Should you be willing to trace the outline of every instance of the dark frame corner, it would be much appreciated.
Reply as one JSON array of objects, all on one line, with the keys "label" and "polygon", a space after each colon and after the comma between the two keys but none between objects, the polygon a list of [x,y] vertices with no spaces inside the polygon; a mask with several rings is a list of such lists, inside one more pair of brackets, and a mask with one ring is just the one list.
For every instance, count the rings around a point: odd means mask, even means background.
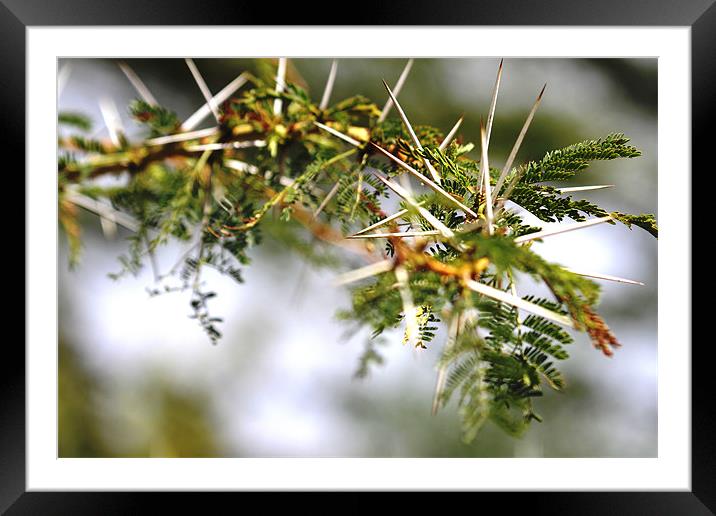
[{"label": "dark frame corner", "polygon": [[[352,25],[636,25],[691,27],[692,103],[692,157],[695,168],[701,161],[705,170],[716,104],[713,85],[716,81],[716,0],[691,0],[680,2],[645,0],[639,2],[552,0],[537,4],[529,4],[516,0],[462,1],[452,8],[436,12],[433,2],[400,0],[393,2],[364,2],[351,21]],[[256,4],[210,0],[199,2],[160,0],[149,2],[137,0],[67,0],[54,2],[38,0],[0,0],[0,59],[3,67],[0,76],[0,130],[6,147],[23,150],[25,142],[25,28],[36,25],[262,25],[268,19]],[[716,514],[716,419],[708,408],[713,402],[708,384],[712,374],[707,356],[709,344],[692,348],[692,491],[664,493],[532,493],[513,496],[511,503],[556,514]],[[81,512],[108,514],[139,512],[147,495],[25,492],[25,352],[18,344],[8,339],[0,387],[4,402],[0,406],[0,512],[11,514],[57,514]],[[297,6],[286,6],[275,16],[273,24],[344,25],[333,9],[312,9],[315,15],[301,11]],[[17,151],[18,167],[24,168],[24,153]],[[184,505],[188,497],[183,495],[177,498]],[[697,256],[693,255],[693,267],[697,270]]]}]

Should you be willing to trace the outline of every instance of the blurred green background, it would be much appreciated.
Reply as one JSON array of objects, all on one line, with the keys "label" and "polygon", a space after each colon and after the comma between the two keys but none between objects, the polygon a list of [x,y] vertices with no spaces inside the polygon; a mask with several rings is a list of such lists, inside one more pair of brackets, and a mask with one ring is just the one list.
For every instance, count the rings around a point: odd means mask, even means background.
[{"label": "blurred green background", "polygon": [[[117,271],[127,232],[106,241],[95,216],[83,213],[84,249],[81,265],[69,270],[66,240],[59,239],[59,403],[58,440],[60,457],[333,457],[652,457],[657,455],[657,242],[644,231],[606,225],[553,238],[536,249],[547,258],[579,269],[634,278],[647,284],[641,287],[605,283],[601,312],[624,346],[609,360],[593,349],[584,335],[578,335],[564,364],[568,389],[537,400],[536,409],[545,418],[517,440],[488,424],[471,445],[461,442],[457,408],[451,405],[434,417],[429,414],[437,362],[443,341],[440,335],[426,352],[402,347],[399,334],[389,335],[389,345],[381,348],[387,362],[364,380],[352,379],[367,333],[351,334],[333,315],[348,304],[347,292],[330,285],[335,271],[314,269],[270,240],[253,250],[253,263],[245,272],[244,286],[208,272],[205,279],[218,294],[212,311],[226,320],[219,346],[211,346],[198,326],[189,319],[189,293],[150,298],[145,289],[153,284],[151,271],[115,283],[106,274]],[[578,175],[572,185],[615,184],[616,188],[582,195],[609,210],[657,213],[657,61],[653,59],[506,59],[490,147],[490,163],[501,167],[540,88],[547,82],[545,97],[518,156],[518,162],[541,157],[546,151],[613,132],[625,132],[645,155],[635,160],[601,163]],[[464,141],[479,142],[479,116],[486,116],[499,59],[417,59],[399,100],[413,123],[435,125],[446,132],[463,112],[466,116],[461,132]],[[106,136],[97,101],[109,97],[118,105],[128,135],[139,135],[125,108],[136,93],[113,60],[72,60],[59,62],[59,110],[80,110],[94,119],[97,137]],[[186,118],[205,101],[181,59],[128,60],[159,102]],[[386,96],[380,79],[394,84],[406,59],[340,59],[333,100],[364,93],[382,107]],[[254,60],[196,59],[196,63],[214,94],[242,71],[266,66]],[[291,59],[288,78],[302,82],[317,101],[321,97],[331,59]],[[183,246],[171,245],[156,256],[163,269],[170,268]]]}]

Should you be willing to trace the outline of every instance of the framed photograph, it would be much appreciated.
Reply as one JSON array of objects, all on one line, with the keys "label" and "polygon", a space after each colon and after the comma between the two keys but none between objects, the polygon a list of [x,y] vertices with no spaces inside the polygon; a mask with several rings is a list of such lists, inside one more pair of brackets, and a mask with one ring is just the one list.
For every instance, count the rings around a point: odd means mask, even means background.
[{"label": "framed photograph", "polygon": [[4,136],[19,157],[25,172],[25,350],[12,346],[12,372],[4,378],[0,506],[10,514],[136,511],[135,491],[452,491],[511,496],[526,509],[562,513],[711,514],[716,506],[713,444],[706,354],[691,339],[691,170],[705,154],[713,102],[716,8],[707,0],[675,5],[559,2],[527,7],[509,2],[364,6],[351,19],[334,20],[327,6],[297,17],[298,6],[278,9],[224,3],[26,2],[4,0],[0,8]]}]

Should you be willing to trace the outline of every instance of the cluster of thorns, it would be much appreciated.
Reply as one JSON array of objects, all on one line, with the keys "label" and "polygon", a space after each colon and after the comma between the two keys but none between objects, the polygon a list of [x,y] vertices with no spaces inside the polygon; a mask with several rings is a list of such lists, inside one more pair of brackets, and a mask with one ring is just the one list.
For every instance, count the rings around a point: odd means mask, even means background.
[{"label": "cluster of thorns", "polygon": [[[410,159],[393,148],[385,148],[372,141],[368,128],[350,127],[342,133],[339,124],[324,119],[312,121],[318,130],[324,131],[348,144],[351,149],[328,161],[326,166],[356,155],[364,161],[368,154],[378,154],[396,165],[403,173],[397,182],[373,170],[376,178],[401,199],[407,207],[391,215],[385,213],[365,198],[366,205],[381,220],[346,238],[317,217],[338,190],[338,183],[326,194],[318,208],[312,212],[300,206],[293,206],[293,217],[320,239],[361,253],[373,261],[370,265],[344,274],[337,279],[337,284],[346,284],[390,271],[394,272],[404,308],[408,341],[418,340],[417,310],[408,284],[410,271],[428,270],[437,273],[446,281],[456,280],[465,288],[572,328],[582,329],[574,314],[568,317],[518,297],[515,293],[492,287],[478,280],[491,263],[485,257],[455,265],[442,262],[425,252],[429,242],[440,241],[460,251],[469,251],[467,245],[458,238],[458,232],[481,231],[487,235],[504,234],[506,230],[495,225],[524,170],[512,166],[544,93],[546,85],[541,90],[534,103],[494,186],[491,184],[488,151],[503,66],[500,61],[486,123],[481,122],[481,149],[480,174],[471,190],[477,199],[477,207],[464,205],[464,200],[444,190],[440,174],[428,158]],[[143,145],[124,152],[122,160],[114,162],[96,162],[88,177],[92,178],[108,173],[139,172],[152,162],[193,157],[200,151],[205,158],[215,151],[227,152],[222,162],[229,168],[245,174],[257,175],[263,173],[256,166],[230,157],[233,150],[267,146],[251,120],[227,130],[224,114],[219,109],[247,80],[247,73],[241,74],[217,94],[213,96],[192,59],[186,59],[188,66],[206,100],[205,104],[182,124],[178,133],[146,140]],[[457,230],[448,227],[415,199],[408,177],[413,178],[465,214],[465,223]],[[279,193],[267,187],[265,194],[270,200],[261,211],[243,221],[241,225],[223,225],[215,229],[205,219],[201,229],[220,239],[254,227],[272,206],[284,207],[283,197],[291,188],[296,180],[280,176],[280,182],[286,188]],[[410,59],[393,89],[383,80],[389,97],[377,120],[383,122],[394,105],[415,148],[422,153],[423,147],[397,97],[414,62]],[[607,326],[590,308],[584,315],[588,320],[587,330],[596,346],[609,356],[618,343]],[[127,215],[76,193],[67,196],[71,202],[98,213],[104,222],[108,220],[136,229],[137,225]],[[524,244],[550,236],[607,222],[612,218],[607,216],[535,232],[515,238],[515,244]],[[276,97],[273,103],[273,131],[280,126],[286,132],[295,130],[281,126],[287,59],[280,58],[276,79]],[[146,86],[126,63],[120,63],[120,67],[146,103],[157,106],[157,102]],[[418,213],[433,229],[418,231],[400,231],[397,221]],[[106,102],[102,111],[114,147],[120,147],[121,133]],[[392,258],[375,261],[373,239],[387,239],[395,251]],[[321,113],[327,108],[336,76],[337,64],[334,60],[319,107]],[[464,120],[461,116],[438,147],[442,152],[452,142]],[[571,271],[592,278],[635,284],[639,282],[602,274]],[[195,129],[209,114],[214,116],[218,125],[207,129]],[[604,188],[612,185],[596,185],[560,189],[571,192]],[[64,171],[68,178],[80,178],[80,172],[69,165]],[[211,176],[209,171],[205,186],[210,187]],[[426,176],[416,166],[428,172]]]}]

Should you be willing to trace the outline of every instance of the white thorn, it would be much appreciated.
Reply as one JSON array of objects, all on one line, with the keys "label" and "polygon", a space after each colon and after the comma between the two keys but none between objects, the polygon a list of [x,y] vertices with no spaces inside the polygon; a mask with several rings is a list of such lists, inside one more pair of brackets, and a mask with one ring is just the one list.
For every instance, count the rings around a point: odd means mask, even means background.
[{"label": "white thorn", "polygon": [[68,61],[59,69],[57,77],[57,96],[59,100],[71,74],[72,67],[70,62]]},{"label": "white thorn", "polygon": [[128,79],[137,92],[142,98],[147,103],[154,106],[158,105],[157,101],[145,84],[131,67],[125,62],[117,62],[119,67]]},{"label": "white thorn", "polygon": [[417,319],[417,312],[409,286],[409,276],[407,271],[404,266],[400,265],[395,270],[396,280],[397,278],[399,292],[402,300],[406,323],[406,332],[407,342],[413,346],[417,344],[419,337],[419,325]]},{"label": "white thorn", "polygon": [[[400,117],[408,132],[416,148],[422,152],[423,148],[407,116],[393,93],[387,83],[383,81],[384,86],[386,89],[398,112]],[[427,158],[422,158],[423,162],[430,173],[434,181],[439,184],[441,179],[439,175],[433,166]]]},{"label": "white thorn", "polygon": [[237,160],[231,159],[224,160],[224,164],[231,169],[252,174],[258,174],[261,170],[257,167],[248,163]]},{"label": "white thorn", "polygon": [[294,185],[296,180],[292,178],[282,176],[280,177],[279,178],[279,183],[283,186],[287,187],[291,187]]},{"label": "white thorn", "polygon": [[318,122],[314,121],[313,123],[322,129],[339,138],[352,145],[356,147],[360,147],[361,143],[349,136],[328,126]]},{"label": "white thorn", "polygon": [[519,244],[533,240],[564,233],[589,227],[613,220],[611,216],[601,217],[571,224],[563,225],[529,234],[523,235],[514,239],[514,242]]},{"label": "white thorn", "polygon": [[178,142],[204,138],[218,133],[219,129],[218,127],[210,128],[164,136],[146,140],[145,145],[165,145],[163,144]]},{"label": "white thorn", "polygon": [[[520,148],[525,135],[529,127],[543,96],[547,84],[545,84],[534,103],[509,155],[498,180],[495,187],[496,201],[502,186],[512,168],[512,165]],[[508,189],[509,193],[516,183],[513,182]]]},{"label": "white thorn", "polygon": [[343,285],[380,274],[392,270],[393,266],[393,262],[390,260],[383,260],[358,269],[344,273],[334,279],[334,285]]},{"label": "white thorn", "polygon": [[559,188],[555,188],[561,193],[568,193],[584,191],[598,190],[602,189],[611,188],[615,186],[610,184],[608,185],[601,185],[583,186],[571,187]]},{"label": "white thorn", "polygon": [[242,141],[223,143],[217,143],[203,144],[191,146],[187,146],[186,150],[191,152],[209,150],[237,149],[246,148],[258,148],[267,146],[265,140],[253,140],[251,141]]},{"label": "white thorn", "polygon": [[503,61],[502,58],[499,64],[497,75],[495,83],[489,112],[486,125],[486,143],[489,149],[491,133],[494,117],[499,88],[500,85],[503,67]]},{"label": "white thorn", "polygon": [[[224,102],[243,85],[247,82],[246,73],[242,73],[216,94],[212,99],[214,106],[219,106]],[[182,123],[181,128],[184,131],[189,131],[193,129],[207,117],[212,112],[210,103],[206,102],[195,112]]]},{"label": "white thorn", "polygon": [[359,235],[352,235],[345,238],[350,239],[370,239],[375,238],[398,237],[402,238],[417,237],[441,235],[441,232],[437,230],[428,230],[424,231],[393,232],[383,233],[371,233],[367,234],[363,233]]},{"label": "white thorn", "polygon": [[372,145],[387,157],[409,172],[429,187],[459,207],[474,218],[478,218],[477,214],[472,210],[447,192],[437,184],[400,159],[381,147],[371,142]]},{"label": "white thorn", "polygon": [[439,146],[439,150],[443,151],[449,144],[452,140],[459,129],[464,119],[464,115],[462,115],[455,124],[442,142]]},{"label": "white thorn", "polygon": [[[411,57],[406,64],[400,76],[393,89],[395,97],[399,95],[402,88],[412,67],[413,63],[413,59]],[[389,113],[392,107],[393,103],[391,99],[389,98],[381,111],[378,119],[378,123],[383,122]]]},{"label": "white thorn", "polygon": [[[436,383],[432,406],[432,414],[435,415],[439,407],[440,401],[445,384],[448,366],[445,364],[439,368]],[[445,347],[445,351],[449,351],[456,343],[459,331],[459,316],[453,315],[448,328],[449,335]]]},{"label": "white thorn", "polygon": [[414,208],[424,218],[446,238],[450,239],[454,237],[454,232],[446,226],[431,213],[417,202],[413,198],[408,191],[396,183],[376,174],[376,177]]},{"label": "white thorn", "polygon": [[563,268],[566,270],[575,274],[591,278],[606,280],[621,283],[637,285],[643,286],[645,283],[634,280],[604,274],[596,273],[590,273],[581,271],[577,271],[569,268]]},{"label": "white thorn", "polygon": [[551,320],[568,327],[575,328],[574,322],[570,318],[547,309],[541,306],[518,297],[503,291],[473,280],[466,280],[465,283],[467,287],[479,293],[497,300],[511,305],[537,315]]},{"label": "white thorn", "polygon": [[[287,58],[279,58],[276,79],[276,91],[279,95],[284,91],[285,87],[285,80],[287,64]],[[280,98],[276,98],[274,102],[273,108],[273,112],[277,117],[281,113],[283,105],[283,100]]]},{"label": "white thorn", "polygon": [[109,205],[98,201],[92,198],[75,192],[67,193],[65,198],[72,203],[98,215],[103,219],[109,219],[113,222],[120,225],[133,232],[139,232],[140,222],[128,215],[113,208]]},{"label": "white thorn", "polygon": [[[409,213],[409,210],[403,209],[398,212],[383,219],[355,233],[353,236],[359,235],[375,229],[403,216]],[[420,205],[424,204],[424,202],[421,202]]]},{"label": "white thorn", "polygon": [[200,90],[217,122],[220,122],[220,118],[217,106],[214,104],[213,96],[201,74],[195,64],[193,60],[189,58],[185,58],[185,61],[191,72]]},{"label": "white thorn", "polygon": [[315,220],[325,207],[336,194],[338,190],[340,185],[340,181],[336,181],[335,185],[331,189],[317,208],[314,213],[312,217]]},{"label": "white thorn", "polygon": [[481,124],[481,144],[482,148],[481,167],[481,177],[484,177],[484,188],[486,208],[486,221],[489,235],[493,235],[494,231],[493,224],[492,195],[491,190],[490,172],[488,158],[488,150],[486,140],[486,133],[484,125]]},{"label": "white thorn", "polygon": [[117,233],[117,222],[114,213],[115,210],[105,201],[97,201],[102,205],[106,206],[108,208],[103,213],[99,214],[101,228],[104,236],[108,240],[115,240]]},{"label": "white thorn", "polygon": [[101,113],[106,127],[109,133],[110,138],[113,144],[118,148],[121,144],[119,136],[123,129],[121,119],[115,103],[110,99],[105,97],[100,100],[99,104]]},{"label": "white thorn", "polygon": [[327,108],[334,85],[337,69],[337,60],[333,59],[332,63],[327,81],[325,87],[321,101],[319,105],[319,109],[324,110]]}]

